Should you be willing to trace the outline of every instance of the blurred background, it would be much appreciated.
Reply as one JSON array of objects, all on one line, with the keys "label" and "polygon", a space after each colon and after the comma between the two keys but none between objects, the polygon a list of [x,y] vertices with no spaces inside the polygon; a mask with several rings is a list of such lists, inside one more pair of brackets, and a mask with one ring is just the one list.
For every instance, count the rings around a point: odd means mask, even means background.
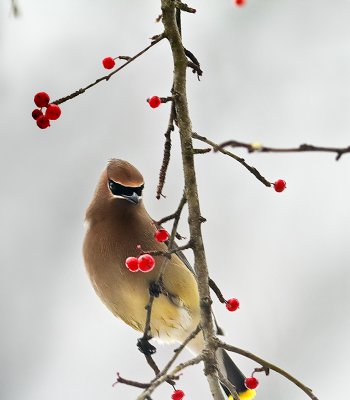
[{"label": "blurred background", "polygon": [[[172,85],[172,63],[168,42],[162,42],[109,81],[62,105],[62,115],[48,130],[40,131],[31,117],[34,93],[46,90],[53,100],[65,96],[105,74],[101,61],[105,56],[133,55],[147,45],[151,36],[162,32],[162,25],[154,22],[160,11],[160,1],[31,0],[19,2],[21,17],[13,18],[9,1],[0,1],[0,68],[1,262],[0,399],[8,400],[135,399],[139,390],[121,385],[111,388],[117,371],[127,378],[148,382],[153,375],[135,345],[138,334],[113,317],[96,296],[86,276],[81,254],[84,214],[100,174],[109,157],[128,159],[143,172],[146,182],[144,202],[155,220],[174,212],[181,196],[183,181],[177,134],[173,134],[173,151],[163,199],[156,200],[155,193],[163,152],[163,137],[169,116],[169,103],[152,111],[145,101],[151,95],[167,96]],[[227,341],[250,351],[286,369],[311,388],[320,399],[341,398],[349,378],[350,245],[349,180],[350,154],[336,163],[334,154],[318,153],[284,154],[249,154],[236,149],[269,180],[286,179],[288,189],[280,194],[268,189],[232,159],[218,154],[196,156],[202,213],[207,219],[203,231],[211,275],[227,297],[239,297],[242,308],[231,314],[215,299],[213,304],[220,324],[225,328]],[[197,15],[183,15],[184,44],[199,58],[204,74],[200,83],[189,70],[188,85],[190,108],[195,131],[218,142],[233,139],[283,147],[307,143],[326,146],[349,146],[350,116],[350,0],[247,0],[246,6],[238,8],[229,0],[194,0],[188,4],[198,9]],[[258,399],[299,400],[307,398],[301,390],[273,372],[269,377],[262,376]],[[185,371],[179,384],[188,399],[209,399],[208,386],[199,366]],[[160,346],[155,360],[162,366],[172,354],[173,346]],[[258,365],[237,355],[233,357],[247,375]],[[164,385],[154,395],[154,399],[170,399],[172,388]],[[184,217],[179,230],[185,237],[188,233]],[[184,352],[182,361],[191,355]]]}]

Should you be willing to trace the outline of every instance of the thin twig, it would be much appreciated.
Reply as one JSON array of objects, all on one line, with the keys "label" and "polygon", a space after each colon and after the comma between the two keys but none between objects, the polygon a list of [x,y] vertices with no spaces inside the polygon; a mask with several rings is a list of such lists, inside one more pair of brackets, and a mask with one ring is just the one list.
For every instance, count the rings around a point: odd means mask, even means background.
[{"label": "thin twig", "polygon": [[193,154],[204,154],[208,153],[213,149],[209,148],[202,148],[204,149],[198,148],[194,148],[193,150]]},{"label": "thin twig", "polygon": [[218,370],[220,381],[229,391],[232,396],[234,400],[240,400],[239,396],[234,385]]},{"label": "thin twig", "polygon": [[19,17],[20,15],[20,10],[16,0],[11,0],[11,10],[14,16],[15,17]]},{"label": "thin twig", "polygon": [[182,246],[175,247],[170,249],[166,251],[156,250],[145,250],[141,249],[141,254],[149,254],[153,256],[162,256],[167,258],[170,259],[172,254],[177,253],[184,250],[191,248],[192,248],[192,245],[190,241],[188,243]]},{"label": "thin twig", "polygon": [[189,7],[187,4],[183,3],[179,0],[175,0],[174,3],[175,7],[180,10],[183,11],[190,13],[196,13],[196,9]]},{"label": "thin twig", "polygon": [[[151,284],[149,289],[150,293],[149,300],[145,308],[147,312],[143,336],[138,341],[138,346],[145,356],[147,362],[154,371],[156,376],[161,372],[150,354],[155,351],[155,347],[148,343],[152,337],[151,330],[151,314],[155,295],[154,290],[154,286],[157,286],[161,292],[162,286],[162,276],[168,261],[168,257],[165,257],[162,264],[159,269],[159,273],[156,281]],[[190,247],[190,242],[186,245],[179,248],[173,248],[174,241],[180,216],[186,200],[184,194],[174,215],[174,219],[172,231],[168,243],[168,251],[162,251],[148,252],[148,254],[161,255],[167,256]],[[168,379],[167,382],[172,385],[174,384],[172,380]],[[146,346],[146,351],[142,350],[142,346]]]},{"label": "thin twig", "polygon": [[209,279],[209,285],[210,287],[214,292],[221,303],[226,303],[226,301],[221,291],[214,281],[210,278]]},{"label": "thin twig", "polygon": [[242,165],[250,172],[261,182],[267,187],[271,187],[274,183],[269,182],[266,178],[262,176],[260,172],[254,167],[253,167],[246,163],[244,159],[228,151],[221,147],[217,144],[210,140],[193,132],[193,137],[196,139],[208,144],[213,147],[213,149],[218,151],[224,154],[229,156],[237,161]]},{"label": "thin twig", "polygon": [[191,366],[195,365],[199,363],[203,360],[203,355],[199,355],[189,360],[178,365],[168,374],[159,376],[159,378],[155,379],[148,388],[143,391],[137,398],[137,400],[144,400],[153,393],[154,390],[161,384],[165,381],[178,378],[177,374],[184,369]]},{"label": "thin twig", "polygon": [[153,38],[151,44],[131,58],[118,68],[110,73],[98,79],[93,83],[90,84],[85,87],[78,90],[67,96],[61,98],[52,102],[54,104],[60,104],[72,99],[84,93],[89,89],[103,81],[107,81],[114,75],[131,63],[146,52],[156,44],[160,42],[164,38],[164,34],[161,34]]},{"label": "thin twig", "polygon": [[[158,367],[153,358],[150,354],[145,354],[145,357],[148,364],[154,372],[156,376],[157,375],[158,375],[160,371],[159,367]],[[170,382],[171,385],[173,385],[173,382]]]},{"label": "thin twig", "polygon": [[186,197],[185,193],[184,193],[177,209],[174,213],[162,218],[156,222],[157,225],[161,225],[166,222],[171,221],[169,220],[176,219],[181,213],[183,208],[186,203]]},{"label": "thin twig", "polygon": [[189,335],[179,347],[174,350],[174,354],[173,356],[165,366],[163,369],[152,382],[161,376],[166,374],[182,351],[191,340],[195,338],[200,331],[200,326],[198,325],[196,329]]},{"label": "thin twig", "polygon": [[192,68],[194,73],[197,73],[197,77],[199,81],[200,80],[200,76],[202,76],[203,72],[201,69],[199,61],[193,53],[185,48],[184,47],[184,51],[186,55],[189,58],[188,65],[191,69]]},{"label": "thin twig", "polygon": [[162,164],[160,169],[158,186],[157,187],[156,198],[159,199],[163,196],[162,192],[164,185],[167,171],[170,159],[171,151],[171,132],[174,131],[174,127],[175,109],[174,103],[172,103],[171,108],[167,131],[164,133],[165,138],[163,158]]},{"label": "thin twig", "polygon": [[143,383],[131,380],[126,379],[121,377],[118,371],[116,382],[112,384],[113,388],[117,383],[127,384],[126,385],[132,386],[143,389],[147,389],[150,385],[149,383]]},{"label": "thin twig", "polygon": [[[272,147],[264,146],[259,143],[247,143],[234,140],[230,140],[222,143],[218,146],[222,148],[227,146],[236,147],[241,147],[246,148],[248,152],[265,152],[278,153],[301,152],[332,152],[337,154],[335,160],[338,161],[343,154],[350,153],[350,146],[341,148],[317,146],[308,144],[302,144],[297,147],[285,148],[276,148]],[[215,149],[214,151],[220,151]]]},{"label": "thin twig", "polygon": [[283,376],[287,379],[293,383],[306,393],[312,400],[318,400],[318,398],[313,394],[311,389],[306,386],[281,368],[249,352],[234,346],[225,343],[217,339],[217,346],[225,349],[232,352],[239,354],[248,358],[255,361],[264,367],[273,370]]}]

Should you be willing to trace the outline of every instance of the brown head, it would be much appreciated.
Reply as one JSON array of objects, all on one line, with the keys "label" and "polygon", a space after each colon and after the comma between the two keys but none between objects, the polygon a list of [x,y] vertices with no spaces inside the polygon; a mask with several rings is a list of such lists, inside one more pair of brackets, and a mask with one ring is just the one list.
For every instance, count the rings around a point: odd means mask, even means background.
[{"label": "brown head", "polygon": [[92,201],[87,209],[86,218],[90,222],[116,211],[124,212],[126,208],[130,210],[137,205],[140,206],[142,203],[142,192],[144,185],[143,178],[141,174],[133,165],[126,161],[117,159],[111,159],[108,163],[101,176]]},{"label": "brown head", "polygon": [[110,193],[114,198],[118,198],[126,200],[134,204],[138,204],[142,197],[142,192],[144,185],[143,177],[141,174],[133,165],[126,161],[117,159],[111,159],[108,164],[106,170],[107,182]]}]

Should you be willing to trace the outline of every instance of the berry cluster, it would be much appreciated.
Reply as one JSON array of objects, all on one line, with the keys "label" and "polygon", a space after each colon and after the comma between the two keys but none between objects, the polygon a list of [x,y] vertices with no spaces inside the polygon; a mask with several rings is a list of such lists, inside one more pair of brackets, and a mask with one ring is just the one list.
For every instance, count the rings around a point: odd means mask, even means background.
[{"label": "berry cluster", "polygon": [[143,254],[137,258],[135,257],[128,257],[125,261],[125,265],[131,272],[135,272],[140,271],[146,273],[152,271],[155,266],[155,261],[153,257],[149,254]]},{"label": "berry cluster", "polygon": [[[50,125],[50,120],[57,120],[61,114],[61,110],[59,106],[55,104],[49,104],[50,100],[49,95],[45,92],[38,92],[34,97],[34,102],[38,108],[33,110],[32,115],[33,119],[36,120],[37,126],[42,129],[47,129]],[[45,114],[41,109],[46,108]]]},{"label": "berry cluster", "polygon": [[172,400],[182,400],[184,398],[185,394],[182,390],[175,390],[172,395],[172,397],[171,395]]},{"label": "berry cluster", "polygon": [[107,57],[102,60],[102,63],[105,69],[112,69],[115,65],[115,59],[114,59],[111,57]]}]

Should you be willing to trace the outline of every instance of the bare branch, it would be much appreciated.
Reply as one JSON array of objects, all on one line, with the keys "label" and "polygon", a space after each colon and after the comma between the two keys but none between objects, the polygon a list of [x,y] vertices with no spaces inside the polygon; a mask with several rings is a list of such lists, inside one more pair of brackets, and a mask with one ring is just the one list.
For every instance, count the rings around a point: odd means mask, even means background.
[{"label": "bare branch", "polygon": [[266,369],[267,368],[276,372],[283,376],[287,379],[293,383],[306,393],[312,400],[318,400],[318,398],[313,394],[312,390],[299,381],[281,368],[249,352],[239,348],[225,343],[217,339],[217,346],[225,349],[232,352],[239,354],[259,363],[261,365]]},{"label": "bare branch", "polygon": [[21,15],[20,10],[18,4],[16,0],[11,0],[11,11],[14,17],[16,17],[16,18],[20,16]]},{"label": "bare branch", "polygon": [[168,374],[160,376],[153,381],[149,387],[140,394],[137,398],[137,400],[144,400],[153,393],[154,390],[161,384],[165,381],[166,381],[170,379],[175,379],[177,378],[177,374],[184,369],[197,364],[201,362],[203,359],[203,355],[200,355],[180,364],[176,367]]},{"label": "bare branch", "polygon": [[176,211],[168,216],[162,218],[155,223],[160,226],[161,225],[166,222],[173,219],[179,219],[180,216],[183,208],[186,203],[187,200],[186,199],[185,193],[184,193],[181,199],[178,207]]},{"label": "bare branch", "polygon": [[117,383],[127,384],[126,385],[132,386],[143,389],[147,389],[150,385],[149,383],[142,383],[135,381],[130,380],[122,378],[118,371],[116,382],[112,384],[113,388]]},{"label": "bare branch", "polygon": [[166,365],[156,378],[158,378],[166,374],[175,361],[182,351],[190,341],[196,337],[200,330],[200,326],[197,326],[197,327],[185,340],[179,347],[174,350],[174,354],[173,356]]},{"label": "bare branch", "polygon": [[[222,148],[229,146],[236,148],[241,147],[246,148],[248,152],[261,152],[278,153],[301,152],[331,152],[336,153],[336,162],[340,159],[343,154],[350,153],[350,146],[341,148],[333,147],[328,147],[318,146],[307,144],[302,144],[298,147],[284,148],[276,148],[272,147],[264,146],[259,143],[247,143],[234,140],[230,140],[217,145]],[[214,151],[219,151],[218,149],[214,149]]]},{"label": "bare branch", "polygon": [[186,75],[188,63],[178,26],[176,20],[174,2],[170,0],[161,0],[162,8],[164,31],[172,50],[174,67],[173,84],[174,101],[180,136],[186,196],[188,202],[189,218],[190,240],[193,246],[194,260],[194,267],[198,282],[198,287],[200,299],[201,319],[201,323],[205,344],[205,353],[203,353],[204,369],[210,388],[212,394],[215,400],[222,400],[223,396],[220,387],[217,370],[217,361],[213,343],[215,336],[215,330],[212,316],[210,292],[208,284],[208,270],[202,236],[201,229],[202,220],[201,216],[194,162],[192,135],[192,126],[187,103],[186,80]]},{"label": "bare branch", "polygon": [[182,246],[175,247],[170,249],[166,251],[156,250],[142,250],[141,248],[141,254],[149,254],[153,256],[161,256],[165,257],[169,259],[171,258],[171,254],[177,253],[184,250],[191,248],[192,248],[192,245],[190,240],[188,243]]},{"label": "bare branch", "polygon": [[240,400],[239,396],[234,385],[219,371],[219,377],[222,384],[226,386],[226,387],[230,392],[234,400]]},{"label": "bare branch", "polygon": [[246,163],[244,159],[226,150],[217,144],[210,140],[204,137],[197,134],[198,133],[193,133],[194,138],[206,143],[213,147],[213,149],[218,151],[224,154],[229,156],[237,161],[246,168],[250,172],[261,182],[268,187],[270,187],[274,184],[265,179],[258,170],[254,167],[253,167]]},{"label": "bare branch", "polygon": [[118,68],[110,73],[96,80],[95,82],[88,85],[87,86],[76,91],[67,96],[61,98],[52,102],[54,104],[58,105],[74,98],[84,93],[89,89],[103,81],[107,81],[114,75],[131,63],[146,52],[156,44],[160,42],[164,37],[163,33],[153,38],[151,44],[131,58]]}]

